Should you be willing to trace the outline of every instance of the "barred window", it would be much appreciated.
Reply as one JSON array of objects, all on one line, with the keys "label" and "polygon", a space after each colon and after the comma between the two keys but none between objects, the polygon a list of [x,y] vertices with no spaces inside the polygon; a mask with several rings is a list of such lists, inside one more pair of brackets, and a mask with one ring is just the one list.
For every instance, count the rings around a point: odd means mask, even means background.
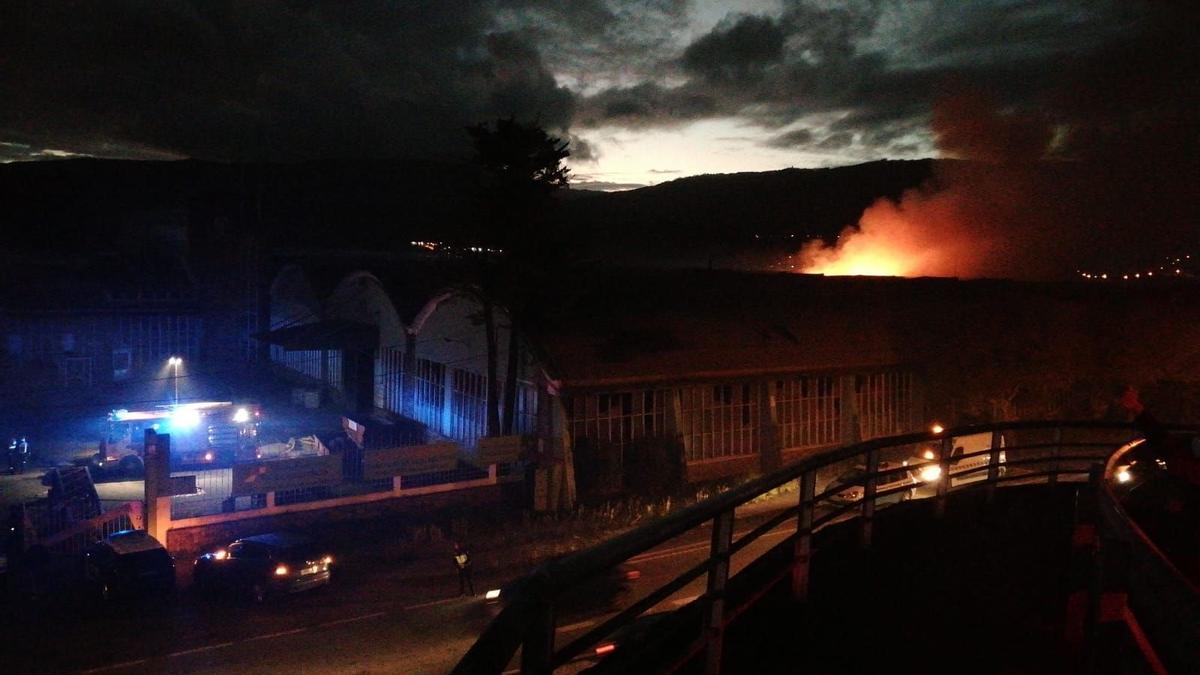
[{"label": "barred window", "polygon": [[537,434],[538,396],[537,387],[532,383],[518,380],[517,397],[517,412],[514,433],[521,434]]},{"label": "barred window", "polygon": [[379,408],[397,413],[402,413],[403,399],[402,383],[403,379],[403,350],[398,347],[387,347],[375,351],[375,406]]},{"label": "barred window", "polygon": [[342,374],[343,355],[341,350],[327,350],[325,353],[327,361],[326,378],[326,384],[332,388],[340,391],[344,389]]},{"label": "barred window", "polygon": [[693,461],[758,453],[760,436],[758,426],[760,404],[758,388],[749,384],[726,385],[681,388],[681,429],[688,461]]},{"label": "barred window", "polygon": [[855,393],[859,416],[860,431],[863,439],[867,439],[903,433],[910,430],[910,418],[912,413],[914,380],[912,373],[902,372],[887,372],[867,375],[859,375],[855,377]]},{"label": "barred window", "polygon": [[785,448],[801,448],[835,444],[840,441],[840,424],[841,420],[840,391],[838,380],[830,376],[804,376],[790,379],[778,380],[774,382],[777,415],[781,446]]},{"label": "barred window", "polygon": [[572,439],[576,442],[584,438],[623,446],[637,439],[659,437],[665,432],[666,400],[667,392],[663,390],[646,390],[638,392],[623,392],[588,394],[569,397],[564,400],[570,417]]},{"label": "barred window", "polygon": [[443,426],[444,393],[445,385],[445,365],[440,363],[425,359],[416,359],[414,366],[413,382],[414,392],[414,417],[427,426],[440,432]]},{"label": "barred window", "polygon": [[321,379],[321,364],[325,354],[320,350],[308,350],[294,351],[286,350],[280,346],[273,346],[271,356],[276,362],[291,370],[315,380]]},{"label": "barred window", "polygon": [[485,434],[486,428],[487,400],[487,376],[456,368],[451,371],[451,413],[449,423],[449,428],[444,431],[445,435],[459,441],[469,447],[473,447],[477,439]]}]

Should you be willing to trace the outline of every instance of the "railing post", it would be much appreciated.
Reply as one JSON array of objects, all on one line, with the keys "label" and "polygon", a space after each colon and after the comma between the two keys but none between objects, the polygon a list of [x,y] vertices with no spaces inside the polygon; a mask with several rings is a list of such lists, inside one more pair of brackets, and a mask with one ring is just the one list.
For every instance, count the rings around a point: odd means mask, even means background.
[{"label": "railing post", "polygon": [[873,527],[873,520],[875,509],[875,496],[877,488],[877,473],[879,469],[879,448],[872,448],[867,451],[866,464],[866,476],[864,484],[861,510],[859,546],[864,549],[870,548],[872,539]]},{"label": "railing post", "polygon": [[555,621],[553,604],[548,597],[542,599],[527,629],[522,646],[521,675],[549,675],[553,670],[552,666],[554,653]]},{"label": "railing post", "polygon": [[935,503],[935,517],[939,519],[944,518],[947,496],[951,481],[949,460],[952,449],[953,437],[947,436],[942,438],[939,447],[939,464],[941,472],[937,487],[937,491]]},{"label": "railing post", "polygon": [[794,600],[803,601],[807,599],[808,591],[812,538],[813,508],[815,493],[816,470],[807,470],[799,477],[800,485],[799,510],[792,573],[792,595]]},{"label": "railing post", "polygon": [[1100,609],[1104,577],[1104,537],[1100,530],[1099,501],[1102,487],[1103,465],[1094,463],[1089,469],[1089,485],[1097,510],[1096,517],[1097,531],[1095,544],[1092,549],[1091,563],[1088,576],[1087,601],[1083,628],[1084,636],[1084,673],[1097,673],[1098,664],[1097,660],[1098,652],[1097,632],[1100,619]]},{"label": "railing post", "polygon": [[1062,431],[1061,427],[1055,427],[1053,431],[1053,446],[1051,450],[1053,461],[1051,465],[1051,472],[1048,478],[1048,484],[1052,486],[1056,485],[1058,481],[1058,475],[1060,468],[1060,464],[1059,459],[1061,451]]},{"label": "railing post", "polygon": [[705,675],[717,675],[721,669],[723,634],[725,589],[728,578],[733,529],[734,513],[732,508],[721,513],[714,519],[710,553],[713,564],[709,571],[706,596],[708,600],[704,629],[706,638],[705,663]]},{"label": "railing post", "polygon": [[1002,441],[1002,434],[998,429],[991,433],[989,456],[989,461],[987,473],[987,488],[986,499],[989,504],[994,502],[1000,466],[999,459]]}]

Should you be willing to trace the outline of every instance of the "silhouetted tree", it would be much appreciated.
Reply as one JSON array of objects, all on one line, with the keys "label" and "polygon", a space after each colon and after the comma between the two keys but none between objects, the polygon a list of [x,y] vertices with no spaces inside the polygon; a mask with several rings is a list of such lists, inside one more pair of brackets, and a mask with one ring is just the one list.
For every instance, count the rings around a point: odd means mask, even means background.
[{"label": "silhouetted tree", "polygon": [[[524,124],[509,118],[497,120],[494,125],[480,124],[467,128],[476,150],[476,160],[484,170],[485,192],[494,219],[488,240],[497,244],[503,252],[498,259],[490,260],[485,255],[480,270],[479,285],[487,345],[487,435],[511,434],[515,425],[517,381],[520,361],[519,320],[534,304],[527,301],[546,280],[538,274],[547,270],[555,254],[546,245],[557,240],[547,227],[546,209],[552,192],[568,185],[569,171],[562,163],[569,155],[568,142],[549,134],[537,124]],[[506,369],[503,425],[499,416],[498,367],[498,349],[494,307],[499,302],[509,310],[510,330]]]}]

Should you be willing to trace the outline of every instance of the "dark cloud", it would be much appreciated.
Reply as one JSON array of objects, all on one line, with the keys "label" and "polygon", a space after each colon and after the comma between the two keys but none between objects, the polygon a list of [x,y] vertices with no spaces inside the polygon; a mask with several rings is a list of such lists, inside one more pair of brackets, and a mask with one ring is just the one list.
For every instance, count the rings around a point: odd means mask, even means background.
[{"label": "dark cloud", "polygon": [[[1059,73],[1064,62],[1089,61],[1108,48],[1158,28],[1146,17],[1158,11],[1178,12],[1182,4],[1103,1],[1083,6],[1071,0],[1056,0],[1034,4],[940,1],[916,4],[893,0],[818,3],[805,0],[787,0],[776,16],[731,15],[662,63],[661,71],[679,74],[669,87],[659,77],[604,90],[581,100],[576,123],[586,125],[614,124],[634,128],[676,125],[707,117],[735,117],[772,131],[801,123],[831,147],[846,148],[844,132],[851,134],[863,156],[886,156],[897,143],[908,150],[920,135],[928,145],[928,125],[933,102],[965,86],[986,89],[1000,107],[1037,110],[1051,104],[1045,94],[1060,86]],[[773,147],[805,147],[813,140],[783,131],[760,143]]]},{"label": "dark cloud", "polygon": [[813,142],[814,136],[812,130],[805,128],[800,128],[771,137],[763,144],[770,147],[782,148],[805,147],[809,146]]},{"label": "dark cloud", "polygon": [[825,137],[819,142],[815,144],[815,148],[828,151],[835,150],[839,150],[850,146],[853,141],[853,136],[850,132],[836,132]]},{"label": "dark cloud", "polygon": [[[462,126],[509,114],[559,130],[569,127],[574,113],[574,95],[556,83],[538,47],[524,35],[497,27],[492,3],[452,0],[393,3],[376,0],[353,4],[269,0],[73,3],[26,1],[10,4],[0,22],[0,83],[0,138],[36,149],[49,148],[110,156],[180,155],[219,159],[355,156],[456,155],[467,148]],[[20,155],[7,145],[0,153]]]},{"label": "dark cloud", "polygon": [[749,79],[757,79],[763,76],[765,69],[778,62],[783,54],[785,32],[776,21],[768,17],[752,16],[741,16],[724,20],[710,32],[689,45],[683,52],[681,60],[686,72],[697,75],[710,82],[731,82],[742,83]]},{"label": "dark cloud", "polygon": [[[0,157],[45,157],[49,151],[124,157],[283,158],[342,156],[446,156],[468,151],[463,126],[506,115],[537,122],[572,141],[576,161],[593,161],[597,150],[575,134],[603,125],[641,129],[684,125],[701,119],[730,118],[756,129],[746,140],[776,148],[810,149],[818,144],[864,159],[929,146],[932,103],[965,88],[985,90],[995,108],[1040,116],[1055,129],[1059,155],[1079,157],[1132,136],[1151,143],[1183,108],[1174,89],[1194,75],[1194,38],[1182,28],[1197,25],[1187,3],[1048,0],[1038,3],[881,0],[781,0],[777,12],[758,15],[734,12],[717,22],[689,0],[364,0],[350,4],[300,0],[113,0],[102,4],[16,0],[0,5]],[[696,35],[695,23],[702,14],[710,28]]]},{"label": "dark cloud", "polygon": [[599,158],[599,154],[595,147],[591,143],[579,136],[570,133],[568,137],[570,157],[573,162],[594,162]]},{"label": "dark cloud", "polygon": [[632,87],[610,89],[586,100],[586,104],[581,106],[577,119],[580,124],[591,127],[612,124],[633,128],[653,126],[669,126],[726,113],[733,114],[737,110],[731,107],[721,108],[724,100],[699,88],[667,88],[651,82],[645,82]]}]

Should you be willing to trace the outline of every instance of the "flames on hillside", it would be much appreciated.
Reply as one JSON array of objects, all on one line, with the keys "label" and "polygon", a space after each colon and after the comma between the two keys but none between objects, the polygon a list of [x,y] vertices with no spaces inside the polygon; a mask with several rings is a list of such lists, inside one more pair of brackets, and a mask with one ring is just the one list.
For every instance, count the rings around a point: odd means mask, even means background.
[{"label": "flames on hillside", "polygon": [[1064,107],[1031,115],[1002,108],[983,94],[968,91],[941,98],[935,105],[930,123],[941,156],[955,161],[940,161],[927,185],[907,191],[897,200],[882,198],[864,210],[858,223],[846,228],[835,241],[810,240],[783,266],[800,272],[831,275],[936,276],[971,278],[1053,279],[1079,278],[1080,270],[1142,266],[1195,246],[1194,223],[1200,220],[1195,185],[1200,183],[1200,165],[1181,132],[1190,129],[1171,116],[1179,116],[1179,104],[1155,102],[1136,133],[1112,132],[1114,119]]}]

